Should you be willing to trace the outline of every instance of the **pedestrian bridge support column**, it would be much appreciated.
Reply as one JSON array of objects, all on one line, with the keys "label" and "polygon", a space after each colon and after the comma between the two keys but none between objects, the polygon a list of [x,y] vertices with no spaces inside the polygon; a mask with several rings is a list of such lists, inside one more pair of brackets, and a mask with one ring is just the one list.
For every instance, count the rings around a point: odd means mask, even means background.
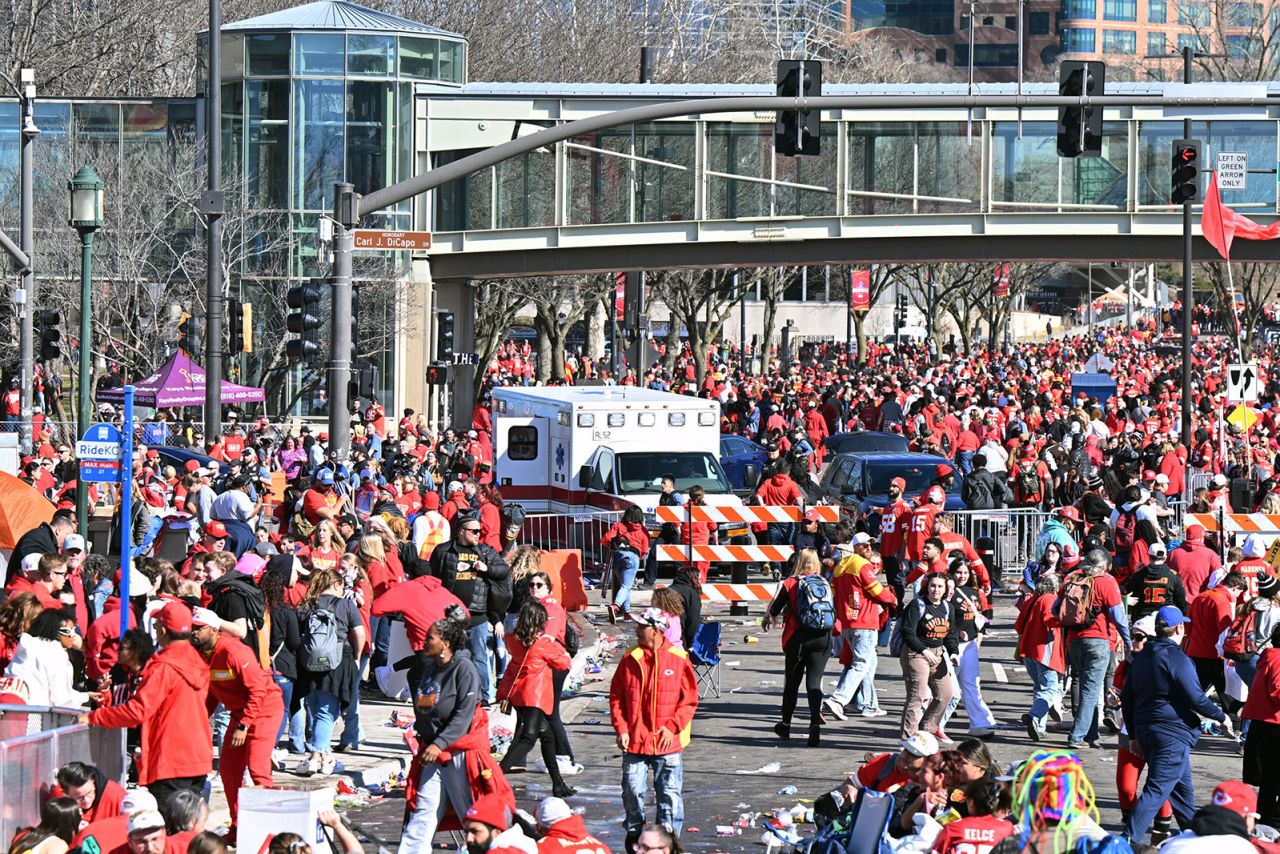
[{"label": "pedestrian bridge support column", "polygon": [[[469,279],[449,279],[434,281],[435,312],[451,311],[454,315],[454,354],[472,353],[476,352],[474,290]],[[440,422],[442,426],[451,426],[464,430],[470,427],[474,377],[477,370],[482,370],[481,366],[456,365],[452,370],[453,376],[447,395],[447,411],[441,413]],[[435,319],[434,314],[429,318],[433,339],[435,334]],[[430,359],[436,358],[437,352],[433,345]]]},{"label": "pedestrian bridge support column", "polygon": [[397,300],[396,373],[394,384],[395,416],[398,420],[405,407],[426,415],[430,423],[435,423],[435,397],[425,383],[426,370],[433,358],[435,343],[435,326],[433,322],[435,296],[429,259],[421,258],[413,261],[410,276],[402,282]]}]

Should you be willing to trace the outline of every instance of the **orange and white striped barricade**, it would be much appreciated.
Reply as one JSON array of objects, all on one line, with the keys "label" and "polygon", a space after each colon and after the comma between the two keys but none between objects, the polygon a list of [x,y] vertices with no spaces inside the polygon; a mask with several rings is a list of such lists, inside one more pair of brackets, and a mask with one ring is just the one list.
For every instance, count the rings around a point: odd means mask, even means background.
[{"label": "orange and white striped barricade", "polygon": [[749,583],[748,584],[710,583],[702,586],[701,599],[705,602],[771,602],[778,586],[774,583],[764,584]]},{"label": "orange and white striped barricade", "polygon": [[1188,515],[1190,519],[1204,527],[1207,532],[1222,531],[1229,534],[1259,534],[1265,537],[1280,537],[1280,515],[1271,515],[1258,513],[1238,514],[1223,514],[1196,513]]},{"label": "orange and white striped barricade", "polygon": [[690,521],[735,524],[772,523],[793,523],[801,521],[808,511],[815,512],[821,522],[834,523],[840,520],[840,508],[835,505],[813,505],[808,507],[788,506],[715,506],[700,505],[669,506],[663,505],[656,508],[656,517],[660,522],[682,523]]},{"label": "orange and white striped barricade", "polygon": [[658,545],[657,550],[657,560],[662,561],[732,563],[739,562],[784,562],[790,559],[794,551],[793,546],[755,545],[678,545]]}]

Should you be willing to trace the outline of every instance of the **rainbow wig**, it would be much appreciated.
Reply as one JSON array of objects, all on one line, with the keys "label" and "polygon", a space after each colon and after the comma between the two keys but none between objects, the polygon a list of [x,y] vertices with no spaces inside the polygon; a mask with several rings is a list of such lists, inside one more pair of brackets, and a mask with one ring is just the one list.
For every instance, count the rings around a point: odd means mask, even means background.
[{"label": "rainbow wig", "polygon": [[1059,750],[1038,750],[1018,766],[1013,783],[1013,813],[1022,829],[1023,848],[1032,837],[1052,842],[1051,851],[1062,852],[1071,848],[1074,826],[1089,816],[1098,821],[1094,790],[1086,775],[1079,756],[1072,752]]}]

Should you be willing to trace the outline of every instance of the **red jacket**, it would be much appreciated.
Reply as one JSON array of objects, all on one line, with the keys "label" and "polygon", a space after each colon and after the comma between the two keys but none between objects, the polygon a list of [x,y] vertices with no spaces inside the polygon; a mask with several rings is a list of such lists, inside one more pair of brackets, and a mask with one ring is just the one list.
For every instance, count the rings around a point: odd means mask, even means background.
[{"label": "red jacket", "polygon": [[876,574],[876,565],[866,560],[855,571],[853,556],[841,562],[836,571],[833,591],[839,627],[847,630],[866,629],[880,630],[883,608],[896,608],[897,601],[893,590],[881,583]]},{"label": "red jacket", "polygon": [[611,854],[610,849],[601,841],[587,832],[582,816],[575,814],[554,823],[538,841],[537,848],[539,854]]},{"label": "red jacket", "polygon": [[1201,542],[1184,541],[1179,547],[1171,551],[1167,562],[1182,579],[1189,601],[1198,596],[1211,573],[1221,567],[1221,560],[1216,552],[1208,548]]},{"label": "red jacket", "polygon": [[[118,596],[111,596],[106,601],[102,615],[93,621],[85,637],[84,648],[86,677],[95,682],[108,673],[118,660],[120,616],[120,601]],[[130,608],[129,617],[129,629],[136,628],[136,620]]]},{"label": "red jacket", "polygon": [[1192,601],[1189,607],[1187,616],[1190,620],[1184,645],[1185,652],[1189,657],[1210,659],[1221,658],[1217,650],[1217,642],[1221,633],[1231,625],[1234,614],[1234,604],[1227,588],[1220,586],[1203,592]]},{"label": "red jacket", "polygon": [[281,690],[272,677],[259,663],[253,651],[239,639],[222,634],[209,657],[210,681],[206,705],[210,715],[219,703],[230,712],[236,725],[248,724],[252,732],[259,723],[274,733],[284,712]]},{"label": "red jacket", "polygon": [[431,626],[438,620],[444,617],[445,610],[451,605],[457,604],[469,615],[465,605],[452,593],[443,587],[441,580],[432,576],[421,576],[414,579],[391,585],[385,592],[375,598],[371,607],[371,615],[377,617],[398,613],[403,616],[407,638],[413,650],[418,651],[422,649]]},{"label": "red jacket", "polygon": [[[86,825],[123,815],[123,802],[127,791],[117,782],[107,778],[99,772],[96,780],[97,792],[95,802],[88,810],[82,811],[81,820],[83,825]],[[60,785],[55,783],[49,792],[48,799],[67,796]]]},{"label": "red jacket", "polygon": [[791,477],[787,473],[780,472],[775,474],[762,483],[755,492],[760,499],[762,504],[768,506],[782,506],[801,505],[804,500],[801,490]]},{"label": "red jacket", "polygon": [[1280,724],[1280,649],[1268,648],[1262,652],[1258,660],[1256,673],[1250,689],[1248,698],[1241,713],[1242,718],[1267,722],[1273,724]]},{"label": "red jacket", "polygon": [[[453,755],[464,754],[464,766],[473,802],[488,794],[493,794],[502,800],[511,811],[516,810],[516,797],[490,750],[489,719],[484,707],[477,705],[469,731],[440,754],[438,762],[450,761]],[[416,807],[417,789],[423,766],[422,752],[429,744],[418,745],[411,729],[404,737],[414,754],[406,780],[406,821]],[[451,804],[436,830],[445,831],[461,829],[461,819],[453,812]]]},{"label": "red jacket", "polygon": [[[611,721],[616,733],[630,736],[626,752],[641,755],[663,755],[682,751],[690,741],[692,720],[698,705],[697,679],[686,652],[663,639],[657,650],[652,651],[638,646],[630,650],[620,661],[613,676],[610,689],[610,705]],[[657,731],[664,727],[676,736],[664,751],[657,746]]]},{"label": "red jacket", "polygon": [[501,552],[503,548],[502,543],[502,536],[503,528],[501,518],[501,513],[497,505],[487,501],[482,501],[479,506],[479,515],[481,526],[480,541],[490,546],[496,551]]},{"label": "red jacket", "polygon": [[1015,631],[1018,636],[1017,655],[1021,658],[1029,658],[1059,673],[1066,673],[1065,645],[1059,621],[1052,611],[1057,597],[1056,593],[1047,593],[1036,597],[1028,597],[1021,603],[1019,615],[1015,623]]},{"label": "red jacket", "polygon": [[141,755],[138,762],[139,784],[147,786],[156,781],[180,777],[206,776],[212,768],[212,736],[206,702],[209,686],[209,668],[204,659],[187,640],[169,644],[153,656],[143,671],[141,684],[132,698],[124,705],[99,708],[89,714],[90,724],[110,728],[141,727]]},{"label": "red jacket", "polygon": [[643,523],[625,523],[620,521],[614,523],[607,531],[602,538],[601,545],[612,546],[615,537],[620,538],[626,546],[633,548],[642,558],[648,555],[650,544],[650,539]]},{"label": "red jacket", "polygon": [[512,706],[537,708],[549,715],[554,707],[554,691],[552,670],[568,670],[572,662],[562,645],[548,634],[540,635],[531,647],[526,648],[514,632],[508,632],[505,636],[506,645],[511,655],[497,692],[498,701],[509,700]]},{"label": "red jacket", "polygon": [[388,561],[375,561],[370,562],[366,570],[374,597],[380,596],[393,586],[405,580],[403,570],[398,560],[394,562]]}]

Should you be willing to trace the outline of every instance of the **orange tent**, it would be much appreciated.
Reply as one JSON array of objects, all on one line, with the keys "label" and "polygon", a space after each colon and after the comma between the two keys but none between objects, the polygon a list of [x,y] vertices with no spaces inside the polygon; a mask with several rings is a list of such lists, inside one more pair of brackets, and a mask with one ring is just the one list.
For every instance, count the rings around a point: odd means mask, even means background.
[{"label": "orange tent", "polygon": [[21,536],[41,523],[51,521],[55,510],[54,505],[42,496],[35,488],[15,477],[0,471],[0,548],[12,550]]}]

